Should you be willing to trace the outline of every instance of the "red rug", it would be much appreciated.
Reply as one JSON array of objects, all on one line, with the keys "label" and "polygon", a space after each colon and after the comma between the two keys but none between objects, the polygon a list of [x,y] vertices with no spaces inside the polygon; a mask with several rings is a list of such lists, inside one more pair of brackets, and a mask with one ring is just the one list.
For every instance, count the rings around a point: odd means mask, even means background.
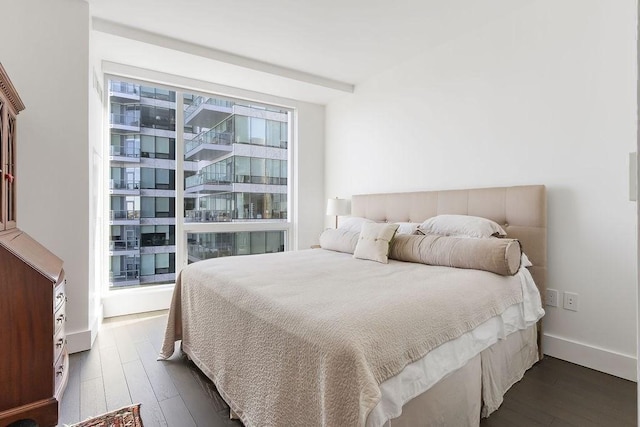
[{"label": "red rug", "polygon": [[126,407],[83,421],[69,427],[144,427],[140,415],[140,404],[130,406]]}]

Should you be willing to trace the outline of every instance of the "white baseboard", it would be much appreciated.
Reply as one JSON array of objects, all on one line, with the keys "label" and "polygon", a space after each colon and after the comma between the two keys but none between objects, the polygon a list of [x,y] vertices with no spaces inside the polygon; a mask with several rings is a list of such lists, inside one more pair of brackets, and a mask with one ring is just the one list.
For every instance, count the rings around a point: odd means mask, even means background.
[{"label": "white baseboard", "polygon": [[67,333],[66,337],[67,341],[67,349],[69,354],[75,353],[91,349],[92,339],[92,330],[86,330],[78,332],[71,333]]},{"label": "white baseboard", "polygon": [[638,382],[637,369],[637,358],[632,356],[593,346],[583,343],[545,333],[543,337],[543,350],[544,354],[564,360],[635,382]]},{"label": "white baseboard", "polygon": [[103,316],[103,306],[100,304],[97,315],[93,321],[90,329],[88,330],[77,332],[70,332],[66,334],[67,344],[67,350],[69,354],[90,350],[96,338],[102,322]]},{"label": "white baseboard", "polygon": [[159,285],[142,288],[116,290],[112,290],[102,297],[104,318],[140,313],[152,311],[168,309],[170,304],[173,293],[174,284],[169,285]]}]

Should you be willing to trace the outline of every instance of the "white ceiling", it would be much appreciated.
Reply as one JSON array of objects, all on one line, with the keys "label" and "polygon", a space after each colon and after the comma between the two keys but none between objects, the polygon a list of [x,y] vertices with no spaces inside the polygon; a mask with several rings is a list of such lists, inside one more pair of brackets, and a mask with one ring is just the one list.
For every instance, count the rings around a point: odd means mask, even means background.
[{"label": "white ceiling", "polygon": [[355,85],[382,71],[427,49],[443,43],[524,5],[534,0],[273,0],[236,0],[232,1],[200,0],[88,0],[93,17],[145,32],[258,61],[278,67],[272,73],[278,74],[278,68],[305,73],[325,79]]}]

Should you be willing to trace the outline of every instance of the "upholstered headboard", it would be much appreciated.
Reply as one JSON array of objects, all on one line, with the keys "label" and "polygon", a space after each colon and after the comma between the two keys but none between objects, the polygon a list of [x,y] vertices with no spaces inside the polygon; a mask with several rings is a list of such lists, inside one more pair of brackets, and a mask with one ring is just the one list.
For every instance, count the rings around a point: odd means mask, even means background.
[{"label": "upholstered headboard", "polygon": [[437,191],[357,195],[352,197],[352,216],[365,217],[376,221],[397,222],[422,222],[428,218],[441,214],[463,214],[488,218],[503,226],[509,237],[519,239],[523,250],[533,264],[530,269],[543,300],[546,288],[547,254],[547,227],[546,190],[544,185],[521,186]]}]

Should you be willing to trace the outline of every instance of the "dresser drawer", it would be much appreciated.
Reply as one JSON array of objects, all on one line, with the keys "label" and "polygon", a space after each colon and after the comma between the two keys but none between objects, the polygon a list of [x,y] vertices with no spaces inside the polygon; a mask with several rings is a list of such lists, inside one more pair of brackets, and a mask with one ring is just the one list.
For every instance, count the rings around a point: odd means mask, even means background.
[{"label": "dresser drawer", "polygon": [[53,356],[54,354],[53,360],[56,361],[61,355],[66,344],[65,329],[63,325],[55,335],[53,341]]},{"label": "dresser drawer", "polygon": [[68,373],[68,355],[66,350],[66,346],[63,346],[62,352],[59,357],[56,361],[54,365],[54,395],[59,398],[61,394],[67,381]]},{"label": "dresser drawer", "polygon": [[60,305],[66,302],[66,295],[65,291],[66,279],[62,279],[64,280],[58,284],[54,289],[53,308],[53,312],[56,312]]},{"label": "dresser drawer", "polygon": [[64,325],[66,321],[66,303],[65,305],[64,303],[59,306],[57,310],[54,314],[53,316],[54,320],[54,336],[57,335],[60,330]]}]

